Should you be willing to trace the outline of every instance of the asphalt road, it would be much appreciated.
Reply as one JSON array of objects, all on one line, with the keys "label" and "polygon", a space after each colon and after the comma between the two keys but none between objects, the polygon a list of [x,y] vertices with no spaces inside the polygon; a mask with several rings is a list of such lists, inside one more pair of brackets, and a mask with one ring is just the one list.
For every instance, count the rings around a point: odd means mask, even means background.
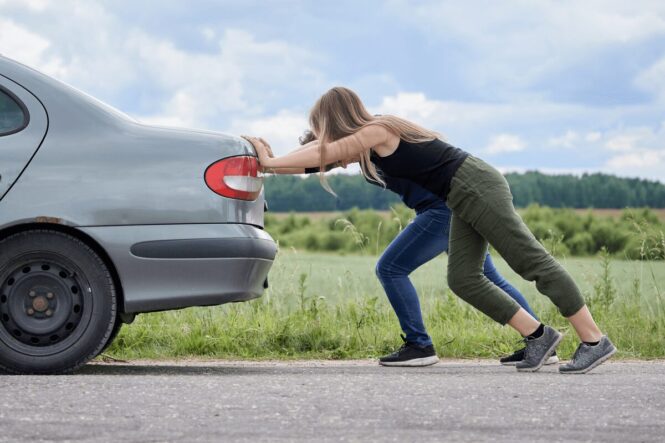
[{"label": "asphalt road", "polygon": [[138,362],[127,364],[91,364],[72,376],[0,376],[0,442],[35,441],[295,441],[541,441],[665,441],[665,362],[609,363],[586,375],[559,375],[551,366],[534,374],[524,374],[490,361],[471,362],[449,361],[425,369],[383,368],[370,361],[336,362],[255,363],[249,362]]}]

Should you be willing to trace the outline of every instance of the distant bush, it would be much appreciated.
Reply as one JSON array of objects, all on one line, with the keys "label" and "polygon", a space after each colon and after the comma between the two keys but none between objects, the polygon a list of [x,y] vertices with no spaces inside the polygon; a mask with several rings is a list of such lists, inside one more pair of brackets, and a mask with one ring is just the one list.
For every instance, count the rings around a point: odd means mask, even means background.
[{"label": "distant bush", "polygon": [[[557,209],[532,205],[521,211],[522,218],[537,238],[555,255],[588,256],[598,254],[603,248],[610,254],[619,258],[665,260],[665,225],[649,208],[625,209],[619,217],[598,216],[590,210],[583,215],[569,209]],[[266,213],[265,228],[279,243],[281,247],[318,251],[370,254],[380,254],[416,214],[404,205],[399,204],[392,207],[388,215],[372,210],[351,209],[337,216],[314,220],[305,215],[292,213],[285,217]]]},{"label": "distant bush", "polygon": [[[579,176],[567,175],[548,175],[533,171],[522,173],[510,173],[506,175],[517,207],[525,207],[535,203],[557,208],[585,208],[592,207],[599,208],[650,207],[665,208],[665,184],[655,181],[619,177],[598,173]],[[354,207],[366,209],[386,209],[400,202],[398,195],[381,187],[368,184],[361,175],[329,174],[327,179],[338,197],[329,193],[320,185],[318,175],[314,174],[304,178],[286,175],[268,175],[265,179],[265,193],[270,209],[276,211],[320,211],[347,210]]]}]

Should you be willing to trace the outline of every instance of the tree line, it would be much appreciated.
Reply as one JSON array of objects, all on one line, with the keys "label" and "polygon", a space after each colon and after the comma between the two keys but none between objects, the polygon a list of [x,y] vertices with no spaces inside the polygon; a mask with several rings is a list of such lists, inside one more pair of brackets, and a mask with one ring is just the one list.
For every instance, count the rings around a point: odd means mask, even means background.
[{"label": "tree line", "polygon": [[[623,178],[602,173],[586,174],[581,176],[567,175],[549,175],[533,171],[524,173],[510,173],[505,175],[513,193],[515,206],[525,207],[535,203],[556,208],[614,208],[637,207],[665,208],[665,184],[659,182],[635,178]],[[399,197],[390,191],[367,183],[360,174],[354,175],[335,174],[326,176],[337,197],[333,196],[321,187],[318,175],[311,175],[307,177],[280,175],[266,176],[265,181],[265,192],[270,212],[347,210],[352,208],[384,210],[401,201]]]}]

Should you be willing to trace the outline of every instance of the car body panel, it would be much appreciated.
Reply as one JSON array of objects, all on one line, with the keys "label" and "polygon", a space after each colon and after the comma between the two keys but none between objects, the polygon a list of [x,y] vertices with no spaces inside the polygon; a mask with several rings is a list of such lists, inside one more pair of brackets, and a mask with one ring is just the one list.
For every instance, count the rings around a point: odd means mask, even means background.
[{"label": "car body panel", "polygon": [[[140,124],[77,90],[24,66],[0,56],[0,73],[20,84],[41,100],[49,115],[49,133],[31,162],[9,193],[2,199],[0,209],[0,229],[14,220],[23,220],[38,217],[56,218],[74,226],[92,226],[173,223],[244,223],[263,226],[264,197],[262,192],[256,201],[245,201],[225,198],[210,191],[204,181],[204,170],[217,160],[234,155],[255,155],[253,148],[242,138],[220,133],[148,126]],[[24,201],[34,202],[28,207]],[[0,163],[6,162],[3,154]]]},{"label": "car body panel", "polygon": [[48,118],[44,108],[36,97],[18,84],[0,75],[0,90],[8,91],[12,97],[18,99],[20,105],[25,107],[24,112],[28,112],[28,125],[21,131],[0,137],[2,140],[0,158],[0,201],[17,179],[34,153],[39,147],[47,131],[48,125]]},{"label": "car body panel", "polygon": [[[22,156],[25,168],[0,202],[0,235],[23,227],[63,225],[93,239],[111,260],[122,286],[125,311],[134,313],[245,300],[260,296],[276,250],[273,240],[262,229],[264,221],[264,192],[253,201],[226,198],[212,192],[205,183],[204,172],[209,165],[223,158],[241,155],[257,156],[250,143],[239,137],[216,132],[155,127],[141,124],[78,90],[0,55],[0,74],[19,85],[40,101],[46,111],[40,118],[35,111],[35,128],[42,130],[48,114],[48,132],[40,146],[34,135],[30,144],[32,159]],[[179,254],[169,258],[139,257],[131,253],[132,246],[147,242],[157,242],[151,250],[164,251],[163,241],[178,241]],[[0,166],[6,163],[6,137],[0,137]],[[218,254],[214,251],[226,246],[238,245],[236,253]],[[196,255],[206,241],[210,241],[210,252]],[[219,239],[236,239],[226,243]]]},{"label": "car body panel", "polygon": [[[179,308],[197,305],[211,305],[260,297],[264,289],[263,285],[276,253],[276,245],[265,231],[249,225],[231,224],[202,224],[198,225],[156,225],[88,227],[81,230],[103,245],[116,266],[120,277],[124,293],[124,312],[130,313]],[[233,257],[207,257],[169,258],[149,258],[137,256],[131,253],[132,246],[143,242],[172,241],[176,239],[193,239],[214,241],[214,239],[242,239],[256,243],[269,250],[270,254],[244,254]]]}]

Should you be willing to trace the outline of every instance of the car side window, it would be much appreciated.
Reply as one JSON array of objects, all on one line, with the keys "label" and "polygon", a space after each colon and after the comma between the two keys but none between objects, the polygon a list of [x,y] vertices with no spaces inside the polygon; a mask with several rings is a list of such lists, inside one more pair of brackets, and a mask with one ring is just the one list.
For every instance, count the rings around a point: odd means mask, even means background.
[{"label": "car side window", "polygon": [[0,136],[12,134],[21,130],[27,126],[28,117],[26,112],[22,106],[13,97],[0,88]]}]

